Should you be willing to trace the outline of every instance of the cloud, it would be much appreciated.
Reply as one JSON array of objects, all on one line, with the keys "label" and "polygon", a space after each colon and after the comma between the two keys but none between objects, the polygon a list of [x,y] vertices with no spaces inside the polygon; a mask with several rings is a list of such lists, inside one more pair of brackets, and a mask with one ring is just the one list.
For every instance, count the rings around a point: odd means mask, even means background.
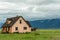
[{"label": "cloud", "polygon": [[58,0],[0,0],[0,17],[4,19],[5,18],[14,16],[18,15],[22,15],[24,17],[28,20],[36,20],[47,19],[51,19],[60,18],[60,1]]}]

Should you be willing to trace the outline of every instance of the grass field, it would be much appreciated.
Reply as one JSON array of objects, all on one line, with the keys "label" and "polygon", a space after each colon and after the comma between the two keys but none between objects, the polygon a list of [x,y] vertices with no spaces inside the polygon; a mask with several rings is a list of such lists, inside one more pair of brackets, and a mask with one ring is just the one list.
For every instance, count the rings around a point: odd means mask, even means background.
[{"label": "grass field", "polygon": [[60,30],[46,30],[42,29],[44,30],[40,29],[42,30],[38,30],[34,32],[23,34],[0,34],[0,40],[60,40]]}]

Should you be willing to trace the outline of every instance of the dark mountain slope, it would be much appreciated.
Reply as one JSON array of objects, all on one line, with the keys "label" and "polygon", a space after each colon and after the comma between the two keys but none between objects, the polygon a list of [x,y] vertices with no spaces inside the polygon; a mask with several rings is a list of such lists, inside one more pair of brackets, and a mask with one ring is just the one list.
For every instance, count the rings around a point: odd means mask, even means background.
[{"label": "dark mountain slope", "polygon": [[48,29],[59,29],[60,27],[60,19],[49,19],[51,20],[48,19],[46,20],[40,20],[30,21],[30,23],[33,27],[37,28]]}]

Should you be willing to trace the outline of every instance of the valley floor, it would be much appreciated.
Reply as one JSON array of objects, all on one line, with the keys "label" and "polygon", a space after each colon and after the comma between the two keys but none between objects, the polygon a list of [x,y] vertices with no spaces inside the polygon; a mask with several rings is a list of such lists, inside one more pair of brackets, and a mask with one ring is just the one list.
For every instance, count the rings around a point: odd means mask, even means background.
[{"label": "valley floor", "polygon": [[0,34],[0,40],[60,40],[60,30],[53,30],[43,29],[39,30],[41,29],[38,30],[34,32],[22,34]]}]

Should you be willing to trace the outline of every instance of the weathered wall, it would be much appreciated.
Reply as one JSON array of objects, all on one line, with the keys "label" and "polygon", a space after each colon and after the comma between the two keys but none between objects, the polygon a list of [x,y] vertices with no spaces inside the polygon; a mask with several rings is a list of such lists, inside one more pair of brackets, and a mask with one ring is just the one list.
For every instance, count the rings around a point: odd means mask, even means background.
[{"label": "weathered wall", "polygon": [[[23,33],[27,32],[31,32],[31,27],[28,26],[25,21],[21,18],[19,18],[17,22],[12,26],[12,33],[15,32]],[[18,30],[16,32],[15,27],[18,27]],[[24,27],[27,27],[27,30],[24,30]],[[20,20],[22,20],[22,23],[20,25]]]}]

